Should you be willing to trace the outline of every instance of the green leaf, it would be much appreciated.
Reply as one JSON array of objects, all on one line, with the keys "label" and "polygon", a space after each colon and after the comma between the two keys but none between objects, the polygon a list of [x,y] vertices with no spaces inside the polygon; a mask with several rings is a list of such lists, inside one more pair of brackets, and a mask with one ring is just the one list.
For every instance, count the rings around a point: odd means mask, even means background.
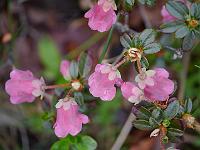
[{"label": "green leaf", "polygon": [[167,134],[170,136],[174,137],[181,136],[183,135],[183,131],[179,129],[173,128],[168,128],[167,130]]},{"label": "green leaf", "polygon": [[139,38],[143,44],[145,46],[155,41],[155,31],[152,29],[146,29],[140,34]]},{"label": "green leaf", "polygon": [[184,105],[186,113],[190,113],[192,110],[192,100],[189,98],[188,97],[185,101],[185,104]]},{"label": "green leaf", "polygon": [[195,36],[193,32],[191,32],[185,36],[183,40],[182,47],[184,50],[191,50],[195,42]]},{"label": "green leaf", "polygon": [[75,100],[79,105],[83,105],[84,103],[84,98],[82,93],[80,92],[74,92],[74,96]]},{"label": "green leaf", "polygon": [[56,142],[51,146],[51,150],[70,150],[70,143],[68,139],[64,138],[65,139],[62,139]]},{"label": "green leaf", "polygon": [[97,148],[97,144],[95,140],[89,136],[87,136],[79,135],[74,137],[69,135],[67,137],[60,140],[56,142],[52,145],[51,150],[95,150]]},{"label": "green leaf", "polygon": [[132,42],[128,34],[124,34],[124,35],[120,37],[120,41],[123,46],[123,47],[128,49],[131,48],[131,44]]},{"label": "green leaf", "polygon": [[156,128],[159,126],[159,122],[156,122],[158,121],[154,119],[156,118],[150,117],[149,119],[149,123],[151,127]]},{"label": "green leaf", "polygon": [[144,130],[149,130],[153,129],[150,125],[148,121],[146,120],[135,120],[133,123],[133,124],[137,129]]},{"label": "green leaf", "polygon": [[42,115],[42,119],[46,121],[51,121],[52,120],[53,122],[54,118],[54,113],[52,112],[46,112]]},{"label": "green leaf", "polygon": [[79,64],[78,62],[79,66],[79,72],[82,77],[85,77],[90,73],[92,65],[92,61],[90,57],[87,53],[83,52],[84,53],[81,53],[79,60]]},{"label": "green leaf", "polygon": [[144,68],[148,69],[149,67],[149,63],[147,58],[143,56],[140,61],[143,68]]},{"label": "green leaf", "polygon": [[176,38],[182,38],[186,36],[190,31],[187,26],[183,26],[180,28],[175,32]]},{"label": "green leaf", "polygon": [[156,0],[138,0],[139,2],[140,3],[144,5],[145,4],[150,5],[148,6],[153,6],[155,4]]},{"label": "green leaf", "polygon": [[39,56],[41,61],[45,68],[44,69],[44,74],[48,76],[50,78],[54,78],[58,75],[59,71],[59,67],[61,59],[61,56],[56,45],[53,40],[49,37],[48,36],[44,36],[43,38],[39,40],[38,47]]},{"label": "green leaf", "polygon": [[132,7],[134,5],[135,1],[136,0],[125,0],[125,1],[128,5]]},{"label": "green leaf", "polygon": [[180,19],[184,20],[185,16],[189,13],[189,11],[187,7],[183,2],[175,1],[168,1],[166,5],[166,9],[168,10],[170,14],[179,19]]},{"label": "green leaf", "polygon": [[71,77],[73,78],[77,78],[78,76],[79,68],[77,62],[73,61],[71,61],[70,66],[70,71],[69,69]]},{"label": "green leaf", "polygon": [[162,111],[158,108],[157,108],[153,110],[152,113],[152,117],[155,118],[158,123],[162,123],[161,122],[163,118],[162,119],[163,116]]},{"label": "green leaf", "polygon": [[151,112],[149,110],[142,106],[139,110],[138,118],[142,119],[147,120],[151,117]]},{"label": "green leaf", "polygon": [[164,111],[164,117],[167,119],[171,119],[175,117],[179,111],[180,104],[179,104],[178,100],[174,100],[176,101],[171,102],[168,106]]},{"label": "green leaf", "polygon": [[161,25],[160,28],[161,28],[161,32],[168,33],[173,33],[174,32],[181,27],[184,23],[185,22],[176,21],[172,21],[174,22],[169,22]]},{"label": "green leaf", "polygon": [[153,54],[159,52],[161,48],[161,45],[158,43],[152,43],[144,47],[144,53],[147,54]]},{"label": "green leaf", "polygon": [[79,150],[95,150],[97,147],[97,143],[94,139],[89,136],[82,136],[81,138],[81,142],[76,144],[76,146],[78,149]]},{"label": "green leaf", "polygon": [[195,16],[195,19],[200,19],[200,4],[198,3],[192,3],[191,8],[191,14],[194,18]]}]

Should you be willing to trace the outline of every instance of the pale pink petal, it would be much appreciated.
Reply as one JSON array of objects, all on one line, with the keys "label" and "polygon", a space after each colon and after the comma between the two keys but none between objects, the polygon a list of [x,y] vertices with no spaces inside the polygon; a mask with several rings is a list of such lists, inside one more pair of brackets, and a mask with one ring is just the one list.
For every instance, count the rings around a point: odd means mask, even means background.
[{"label": "pale pink petal", "polygon": [[70,62],[66,60],[63,60],[60,65],[60,71],[63,76],[66,80],[70,80],[71,78],[69,70],[70,66]]}]

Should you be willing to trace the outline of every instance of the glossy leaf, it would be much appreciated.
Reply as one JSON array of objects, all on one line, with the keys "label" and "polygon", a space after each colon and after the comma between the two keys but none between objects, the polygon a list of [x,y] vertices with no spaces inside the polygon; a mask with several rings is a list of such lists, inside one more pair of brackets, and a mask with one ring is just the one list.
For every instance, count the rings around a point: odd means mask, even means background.
[{"label": "glossy leaf", "polygon": [[181,27],[184,23],[179,21],[172,21],[174,22],[169,22],[161,25],[161,27],[160,27],[162,32],[167,33],[173,33],[174,32]]},{"label": "glossy leaf", "polygon": [[168,128],[167,130],[167,134],[170,134],[168,135],[174,137],[181,136],[183,135],[183,131],[179,129],[173,128]]},{"label": "glossy leaf", "polygon": [[84,52],[80,55],[79,61],[79,65],[78,63],[79,67],[79,72],[82,77],[86,77],[89,73],[91,70],[92,64],[92,60],[88,54]]},{"label": "glossy leaf", "polygon": [[149,68],[149,63],[146,57],[143,56],[140,61],[142,66],[143,67],[147,69]]},{"label": "glossy leaf", "polygon": [[184,20],[185,16],[186,15],[187,15],[189,11],[188,10],[187,6],[182,2],[176,1],[168,1],[166,5],[166,9],[168,10],[170,14],[179,19],[180,19]]},{"label": "glossy leaf", "polygon": [[200,4],[198,3],[193,3],[191,7],[191,15],[197,19],[200,19]]},{"label": "glossy leaf", "polygon": [[188,34],[189,34],[190,31],[188,27],[187,26],[183,26],[180,28],[175,32],[176,38],[182,38],[186,36]]},{"label": "glossy leaf", "polygon": [[131,39],[128,34],[124,34],[124,35],[120,37],[120,41],[124,48],[128,48],[127,49],[131,47],[131,43],[132,43]]},{"label": "glossy leaf", "polygon": [[156,121],[158,120],[154,119],[156,118],[150,117],[149,120],[150,127],[151,125],[154,129],[155,128],[159,126],[159,122]]},{"label": "glossy leaf", "polygon": [[144,46],[145,46],[155,41],[155,31],[152,29],[145,29],[140,35],[139,37]]},{"label": "glossy leaf", "polygon": [[193,32],[191,32],[185,36],[183,40],[182,47],[184,50],[191,50],[194,45],[195,41],[195,36]]},{"label": "glossy leaf", "polygon": [[171,102],[165,110],[164,113],[164,117],[167,119],[171,119],[175,117],[179,111],[180,104],[179,104],[178,100],[174,100],[176,101]]},{"label": "glossy leaf", "polygon": [[161,48],[161,45],[158,43],[152,43],[144,47],[144,53],[147,54],[153,54],[159,52]]},{"label": "glossy leaf", "polygon": [[74,96],[75,100],[79,105],[83,105],[84,103],[84,98],[81,92],[74,92]]},{"label": "glossy leaf", "polygon": [[138,117],[138,118],[142,119],[147,120],[150,118],[151,114],[151,112],[149,110],[142,106],[139,110]]},{"label": "glossy leaf", "polygon": [[149,130],[153,129],[150,125],[148,121],[146,120],[135,120],[133,123],[133,124],[137,129],[144,130]]},{"label": "glossy leaf", "polygon": [[192,100],[189,98],[188,97],[185,101],[184,108],[185,106],[185,111],[186,113],[190,113],[192,110]]},{"label": "glossy leaf", "polygon": [[77,78],[78,76],[79,68],[77,62],[73,61],[71,61],[70,66],[70,74],[72,78]]}]

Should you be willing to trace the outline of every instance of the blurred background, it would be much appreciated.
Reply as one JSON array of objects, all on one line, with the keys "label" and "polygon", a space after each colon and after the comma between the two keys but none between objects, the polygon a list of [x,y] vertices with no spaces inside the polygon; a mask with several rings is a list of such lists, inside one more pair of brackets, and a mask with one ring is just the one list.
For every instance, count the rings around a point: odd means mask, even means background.
[{"label": "blurred background", "polygon": [[[52,127],[52,120],[48,117],[55,112],[54,106],[57,96],[50,97],[51,100],[46,98],[42,101],[38,100],[31,104],[12,105],[9,100],[4,88],[5,83],[9,78],[9,74],[13,67],[23,70],[30,70],[38,77],[43,76],[48,84],[60,83],[64,81],[59,72],[59,64],[62,59],[77,59],[81,52],[87,51],[92,59],[93,68],[97,64],[98,58],[106,40],[108,33],[101,33],[90,30],[87,24],[87,20],[83,17],[85,12],[89,9],[92,0],[0,0],[0,98],[0,150],[45,150],[50,149],[51,145],[59,139],[54,135]],[[92,122],[84,127],[82,134],[89,135],[97,141],[99,150],[109,150],[119,133],[131,110],[132,105],[124,100],[119,91],[114,100],[110,102],[103,102],[99,100],[94,100],[88,95],[87,114]],[[179,59],[173,60],[173,55],[170,51],[162,50],[158,54],[147,56],[151,67],[158,66],[166,67],[171,72],[171,79],[177,80],[177,85],[185,87],[185,93],[186,97],[191,97],[197,108],[200,106],[199,102],[200,96],[200,69],[194,65],[200,65],[200,46],[196,46],[192,52],[188,52],[189,58],[186,63]],[[160,12],[164,1],[159,0],[154,7],[144,7],[137,4],[133,10],[127,13],[129,27],[139,32],[146,28],[151,27],[158,28],[162,22],[162,18]],[[150,132],[145,132],[132,128],[131,132],[122,148],[124,150],[154,150],[159,149],[159,142],[157,138],[149,138]],[[200,135],[189,129],[184,136],[175,146],[185,150],[193,150],[200,149]],[[119,41],[119,37],[123,32],[115,29],[107,58],[111,58],[120,54],[123,49]],[[124,79],[133,81],[134,77],[133,67],[130,63],[119,69]],[[180,41],[173,40],[173,37],[165,36],[161,36],[161,42],[172,42],[175,48],[180,46]],[[200,109],[196,109],[193,113],[197,118],[200,118]],[[188,63],[187,78],[184,77],[182,69],[187,68]],[[174,95],[178,95],[179,87]]]}]

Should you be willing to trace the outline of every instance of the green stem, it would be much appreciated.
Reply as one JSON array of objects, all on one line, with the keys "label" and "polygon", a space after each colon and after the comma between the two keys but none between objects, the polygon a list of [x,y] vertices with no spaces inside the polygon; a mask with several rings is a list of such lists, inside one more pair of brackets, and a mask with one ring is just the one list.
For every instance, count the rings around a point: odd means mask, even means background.
[{"label": "green stem", "polygon": [[108,49],[109,45],[110,44],[113,32],[114,27],[113,25],[110,31],[105,45],[99,59],[99,63],[103,63],[102,62],[105,56]]}]

